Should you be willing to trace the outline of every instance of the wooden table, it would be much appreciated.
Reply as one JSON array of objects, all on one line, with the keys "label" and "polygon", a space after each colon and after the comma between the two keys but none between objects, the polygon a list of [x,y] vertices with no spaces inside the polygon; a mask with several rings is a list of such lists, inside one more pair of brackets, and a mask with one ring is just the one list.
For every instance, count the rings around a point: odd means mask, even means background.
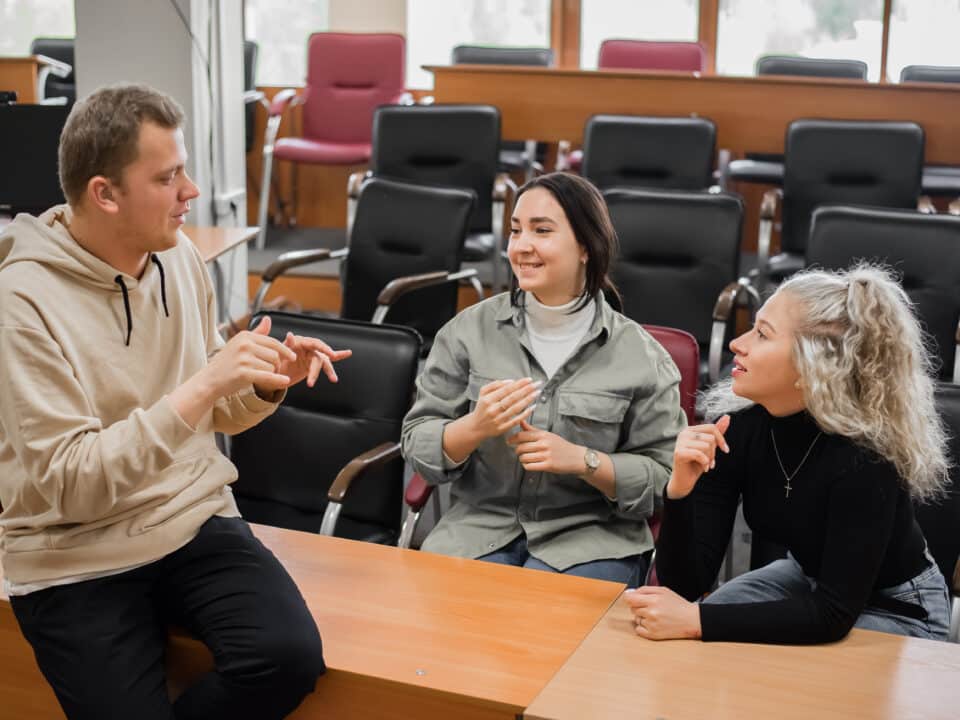
[{"label": "wooden table", "polygon": [[19,104],[32,104],[38,102],[38,84],[41,68],[46,64],[43,58],[36,56],[27,56],[19,57],[5,56],[0,58],[0,90],[17,92]]},{"label": "wooden table", "polygon": [[661,718],[665,720],[774,718],[778,720],[872,718],[954,719],[960,716],[960,645],[910,638],[856,629],[840,643],[817,646],[784,646],[684,641],[652,642],[635,636],[628,607],[619,599],[523,715],[526,720]]},{"label": "wooden table", "polygon": [[[184,225],[182,229],[186,235],[197,247],[204,261],[209,264],[217,299],[217,322],[224,322],[230,319],[228,290],[223,271],[217,260],[237,247],[253,240],[258,234],[258,227],[213,227]],[[247,282],[245,277],[240,286],[246,288]]]},{"label": "wooden table", "polygon": [[851,80],[816,78],[700,76],[685,73],[622,71],[592,71],[480,65],[427,66],[435,75],[434,97],[438,103],[489,103],[500,108],[504,139],[582,142],[584,124],[594,114],[698,115],[712,119],[717,127],[717,146],[739,155],[749,152],[783,153],[785,130],[791,120],[808,117],[852,119],[914,120],[926,131],[926,162],[960,165],[960,132],[956,132],[960,111],[960,87],[943,84],[878,84]]},{"label": "wooden table", "polygon": [[[514,719],[529,705],[620,594],[621,585],[258,526],[254,532],[276,554],[300,587],[322,633],[328,672],[292,718],[454,718],[466,720]],[[30,648],[20,636],[7,601],[0,599],[0,717],[62,718],[50,691],[35,665]],[[200,642],[175,634],[168,655],[168,672],[176,688],[210,667],[210,656]]]}]

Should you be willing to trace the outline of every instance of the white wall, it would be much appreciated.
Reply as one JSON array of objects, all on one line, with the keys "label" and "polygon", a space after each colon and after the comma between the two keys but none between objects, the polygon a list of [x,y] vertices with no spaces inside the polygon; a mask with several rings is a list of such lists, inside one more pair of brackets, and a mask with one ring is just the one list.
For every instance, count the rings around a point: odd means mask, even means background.
[{"label": "white wall", "polygon": [[328,0],[329,12],[329,27],[330,31],[353,32],[385,32],[406,33],[406,0]]}]

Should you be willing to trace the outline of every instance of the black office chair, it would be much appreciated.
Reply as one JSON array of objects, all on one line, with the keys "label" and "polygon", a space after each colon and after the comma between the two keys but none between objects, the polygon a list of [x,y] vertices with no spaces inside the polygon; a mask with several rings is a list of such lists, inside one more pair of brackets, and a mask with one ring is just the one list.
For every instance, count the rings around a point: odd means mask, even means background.
[{"label": "black office chair", "polygon": [[581,174],[601,189],[620,187],[637,187],[694,190],[707,189],[711,184],[716,132],[713,122],[706,118],[670,117],[648,117],[613,115],[595,115],[588,120],[585,130]]},{"label": "black office chair", "polygon": [[[817,77],[866,81],[868,69],[867,64],[858,60],[810,58],[796,56],[768,55],[759,58],[756,64],[756,76],[767,76]],[[748,153],[746,159],[734,160],[729,163],[726,170],[727,179],[744,182],[778,185],[782,185],[784,154],[756,153]]]},{"label": "black office chair", "polygon": [[960,400],[960,387],[950,383],[939,383],[936,392],[937,407],[949,433],[949,454],[951,462],[950,482],[945,496],[938,501],[915,506],[916,517],[927,541],[928,546],[950,589],[951,603],[951,620],[949,638],[952,642],[960,642],[960,531],[960,478]]},{"label": "black office chair", "polygon": [[58,154],[59,138],[69,113],[69,107],[63,105],[9,104],[0,106],[0,156],[7,171],[0,172],[0,213],[12,215],[22,211],[36,215],[50,207],[65,202],[58,176]]},{"label": "black office chair", "polygon": [[[758,242],[757,273],[761,290],[771,280],[778,282],[803,267],[812,213],[817,206],[825,204],[846,204],[905,209],[916,208],[920,194],[920,184],[924,147],[924,130],[916,123],[902,122],[796,120],[787,128],[784,186],[765,193],[762,201]],[[781,253],[773,257],[769,256],[774,219],[782,198]]]},{"label": "black office chair", "polygon": [[[926,165],[923,170],[922,191],[924,195],[935,197],[943,197],[960,198],[960,167],[940,165]],[[960,83],[960,66],[951,66],[908,65],[902,69],[899,82],[924,83]]]},{"label": "black office chair", "polygon": [[73,68],[75,64],[74,57],[74,38],[59,38],[37,37],[30,44],[30,55],[41,55],[60,62],[69,67],[69,73],[60,73],[48,72],[42,86],[41,102],[48,101],[52,98],[65,98],[67,106],[72,106],[76,99],[76,80]]},{"label": "black office chair", "polygon": [[824,206],[816,210],[813,215],[806,257],[807,264],[828,269],[846,269],[860,259],[876,260],[892,267],[902,274],[902,286],[913,302],[920,321],[935,344],[934,353],[940,360],[940,379],[960,382],[960,356],[956,351],[957,334],[960,327],[960,217],[948,215],[929,215],[917,211],[889,210],[869,208]]},{"label": "black office chair", "polygon": [[252,150],[255,140],[254,132],[256,103],[266,103],[263,93],[256,90],[255,80],[258,55],[258,45],[255,41],[245,40],[243,44],[244,64],[244,96],[245,128],[245,152],[248,153]]},{"label": "black office chair", "polygon": [[351,175],[347,195],[356,199],[365,180],[370,177],[380,177],[429,186],[467,188],[476,192],[477,201],[471,217],[463,259],[470,261],[490,261],[492,269],[491,283],[495,293],[502,284],[502,253],[505,248],[511,210],[516,189],[509,177],[497,172],[500,137],[500,115],[496,107],[480,105],[449,105],[411,106],[385,105],[376,109],[373,117],[372,148],[369,172]]},{"label": "black office chair", "polygon": [[903,68],[900,75],[900,82],[926,82],[949,83],[960,83],[960,66],[907,65]]},{"label": "black office chair", "polygon": [[[240,474],[232,488],[242,515],[250,522],[385,544],[396,544],[400,530],[403,495],[403,466],[399,442],[402,421],[411,404],[421,341],[416,331],[407,328],[283,313],[270,313],[272,324],[271,335],[282,341],[287,332],[320,338],[336,349],[352,348],[353,356],[337,363],[338,384],[321,378],[313,389],[301,383],[289,389],[286,398],[274,414],[256,426],[232,438],[230,455]],[[260,321],[260,315],[253,317],[251,327]]]},{"label": "black office chair", "polygon": [[264,271],[252,311],[259,312],[272,283],[288,269],[331,258],[343,260],[341,318],[407,325],[416,328],[429,342],[442,325],[456,314],[458,286],[462,280],[470,280],[482,301],[483,291],[476,278],[476,270],[460,270],[468,225],[475,202],[473,190],[421,186],[372,177],[363,184],[358,200],[356,217],[352,227],[348,247],[339,250],[319,249],[284,253]]},{"label": "black office chair", "polygon": [[701,192],[631,189],[614,189],[603,192],[620,244],[619,255],[612,264],[612,276],[623,297],[623,314],[638,322],[682,329],[694,335],[701,349],[700,386],[715,382],[719,377],[728,337],[733,328],[734,308],[742,302],[757,310],[759,299],[754,290],[737,277],[741,239],[743,204],[738,196]]},{"label": "black office chair", "polygon": [[[491,46],[457,45],[452,52],[452,64],[484,64],[553,67],[554,55],[552,48]],[[543,172],[543,163],[546,157],[547,147],[546,143],[538,143],[535,139],[524,141],[505,141],[501,142],[499,159],[501,172],[523,172],[527,180]]]}]

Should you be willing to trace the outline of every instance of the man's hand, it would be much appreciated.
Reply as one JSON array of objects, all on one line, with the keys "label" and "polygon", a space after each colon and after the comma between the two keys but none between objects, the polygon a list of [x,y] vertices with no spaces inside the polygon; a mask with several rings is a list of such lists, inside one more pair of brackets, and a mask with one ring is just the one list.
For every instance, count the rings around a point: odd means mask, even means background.
[{"label": "man's hand", "polygon": [[[330,382],[338,383],[338,378],[334,369],[333,363],[352,356],[352,350],[334,350],[323,341],[315,338],[301,336],[288,333],[283,344],[297,355],[295,360],[282,359],[276,372],[289,378],[288,387],[296,384],[305,379],[309,388],[314,386],[321,372],[327,377]],[[269,321],[269,317],[265,317],[265,321]]]},{"label": "man's hand", "polygon": [[220,351],[215,354],[208,365],[202,371],[211,390],[214,400],[253,387],[263,396],[287,388],[291,383],[290,376],[279,371],[281,367],[288,368],[299,360],[295,351],[270,336],[271,320],[266,315],[253,331],[243,331],[234,336]]}]

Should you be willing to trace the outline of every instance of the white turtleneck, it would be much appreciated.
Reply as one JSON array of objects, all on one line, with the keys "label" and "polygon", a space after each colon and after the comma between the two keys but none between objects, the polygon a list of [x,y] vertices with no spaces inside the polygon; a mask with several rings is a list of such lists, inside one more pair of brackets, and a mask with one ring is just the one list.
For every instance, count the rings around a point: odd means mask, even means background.
[{"label": "white turtleneck", "polygon": [[576,298],[565,304],[557,306],[548,306],[539,302],[531,292],[525,292],[525,306],[527,325],[533,355],[543,369],[548,379],[558,370],[569,357],[590,328],[596,314],[596,303],[592,300],[575,313],[570,312],[581,299]]}]

